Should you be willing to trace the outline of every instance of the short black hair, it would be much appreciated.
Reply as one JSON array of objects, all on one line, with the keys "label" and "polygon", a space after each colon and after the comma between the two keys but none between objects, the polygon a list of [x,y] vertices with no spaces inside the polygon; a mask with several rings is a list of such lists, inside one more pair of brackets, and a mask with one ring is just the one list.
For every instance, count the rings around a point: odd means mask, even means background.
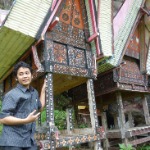
[{"label": "short black hair", "polygon": [[18,73],[19,68],[23,67],[24,68],[28,68],[30,71],[32,75],[33,70],[32,70],[31,66],[23,61],[21,61],[17,63],[14,67],[14,68],[13,72],[16,77],[17,75],[17,71]]}]

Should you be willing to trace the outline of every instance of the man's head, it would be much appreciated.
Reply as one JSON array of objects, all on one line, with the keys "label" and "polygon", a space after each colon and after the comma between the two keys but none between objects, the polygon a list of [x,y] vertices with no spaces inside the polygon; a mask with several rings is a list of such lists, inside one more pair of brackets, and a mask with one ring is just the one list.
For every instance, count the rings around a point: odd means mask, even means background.
[{"label": "man's head", "polygon": [[22,61],[21,61],[15,65],[14,68],[14,72],[13,70],[15,77],[16,75],[16,80],[21,84],[27,88],[29,88],[30,82],[31,84],[32,76],[32,69],[29,64],[26,63]]}]

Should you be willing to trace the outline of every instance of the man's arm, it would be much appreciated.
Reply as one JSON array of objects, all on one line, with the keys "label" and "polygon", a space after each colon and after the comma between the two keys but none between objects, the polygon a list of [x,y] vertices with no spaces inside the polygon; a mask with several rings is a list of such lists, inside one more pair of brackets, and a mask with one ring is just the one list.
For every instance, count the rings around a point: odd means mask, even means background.
[{"label": "man's arm", "polygon": [[20,125],[30,123],[36,121],[36,120],[40,114],[40,113],[35,114],[36,110],[33,111],[33,112],[28,115],[28,117],[23,119],[14,117],[12,116],[8,116],[2,119],[0,119],[0,123],[8,125]]},{"label": "man's arm", "polygon": [[45,106],[45,96],[46,84],[46,80],[44,80],[44,83],[42,87],[40,97],[40,101],[42,106],[40,110],[41,112]]}]

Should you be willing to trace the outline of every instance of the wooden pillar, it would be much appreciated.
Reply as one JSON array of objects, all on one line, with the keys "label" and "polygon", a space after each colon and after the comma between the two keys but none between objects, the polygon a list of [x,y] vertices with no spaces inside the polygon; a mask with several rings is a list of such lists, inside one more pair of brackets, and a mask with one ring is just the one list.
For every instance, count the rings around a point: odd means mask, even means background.
[{"label": "wooden pillar", "polygon": [[123,107],[122,96],[121,97],[121,92],[117,92],[116,95],[118,107],[119,121],[120,122],[119,125],[120,125],[119,128],[120,126],[121,136],[122,138],[124,143],[127,144],[128,144],[127,140],[125,136],[126,131],[125,124],[126,123],[125,118]]},{"label": "wooden pillar", "polygon": [[[73,125],[73,121],[72,117],[73,113],[73,108],[68,108],[66,109],[67,119],[67,131],[69,135],[72,133]],[[69,150],[72,150],[72,146],[69,146]]]},{"label": "wooden pillar", "polygon": [[117,120],[118,116],[117,115],[113,115],[114,123],[115,129],[118,129],[119,128],[118,123],[118,118]]},{"label": "wooden pillar", "polygon": [[[96,110],[96,105],[94,92],[93,81],[92,79],[88,79],[87,82],[87,86],[88,98],[89,108],[91,121],[92,129],[94,133],[95,135],[96,133],[96,129],[98,126],[98,118]],[[94,150],[102,150],[100,138],[99,141],[94,142]]]},{"label": "wooden pillar", "polygon": [[66,109],[67,119],[67,130],[68,134],[71,134],[71,130],[73,129],[73,121],[72,117],[73,113],[73,108],[68,108]]},{"label": "wooden pillar", "polygon": [[105,150],[109,150],[108,149],[110,145],[109,146],[109,141],[107,137],[108,126],[107,121],[106,112],[102,112],[102,116],[101,114],[102,120],[102,126],[104,127],[105,135],[106,133],[106,138],[103,143],[104,143],[104,146],[103,146]]},{"label": "wooden pillar", "polygon": [[150,125],[150,117],[149,110],[148,106],[147,97],[145,94],[142,101],[143,105],[143,108],[144,114],[146,125]]},{"label": "wooden pillar", "polygon": [[49,132],[47,134],[47,138],[50,142],[50,150],[55,150],[56,148],[55,132],[54,129],[55,129],[54,120],[54,104],[53,89],[53,75],[52,73],[48,73],[46,76],[46,122],[48,127],[49,125]]},{"label": "wooden pillar", "polygon": [[132,112],[129,112],[128,115],[129,124],[130,128],[134,127],[134,120],[132,114]]}]

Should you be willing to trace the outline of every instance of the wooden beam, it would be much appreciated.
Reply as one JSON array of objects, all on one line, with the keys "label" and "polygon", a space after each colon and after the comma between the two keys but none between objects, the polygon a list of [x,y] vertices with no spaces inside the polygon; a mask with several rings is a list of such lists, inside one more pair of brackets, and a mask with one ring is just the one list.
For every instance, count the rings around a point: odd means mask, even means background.
[{"label": "wooden beam", "polygon": [[[97,27],[96,20],[95,13],[94,9],[95,11],[94,6],[94,1],[93,0],[89,0],[90,11],[91,13],[92,22],[93,32],[96,33],[97,31]],[[96,50],[98,57],[100,54],[100,45],[98,37],[95,39],[96,49]]]},{"label": "wooden beam", "polygon": [[49,26],[52,21],[52,20],[58,9],[62,1],[63,0],[59,0],[56,5],[54,10],[53,10],[51,15],[44,28],[42,32],[41,37],[45,37],[44,36]]},{"label": "wooden beam", "polygon": [[34,63],[36,66],[38,70],[36,71],[39,72],[44,72],[44,68],[41,63],[38,56],[36,47],[34,46],[32,46],[32,50]]},{"label": "wooden beam", "polygon": [[134,127],[134,119],[132,115],[132,114],[131,110],[128,114],[128,117],[130,128]]},{"label": "wooden beam", "polygon": [[58,0],[53,0],[51,8],[51,11],[53,11],[56,5],[57,1]]},{"label": "wooden beam", "polygon": [[132,146],[144,143],[150,141],[150,136],[147,136],[149,137],[142,138],[135,140],[134,140],[128,143],[130,144],[134,145]]},{"label": "wooden beam", "polygon": [[52,30],[52,27],[53,29],[58,22],[59,22],[59,18],[57,17],[56,16],[53,22],[52,22],[48,28],[48,31]]},{"label": "wooden beam", "polygon": [[107,134],[107,138],[112,139],[116,138],[117,139],[121,138],[121,134],[120,130],[108,130]]},{"label": "wooden beam", "polygon": [[141,9],[141,11],[149,16],[150,16],[150,12],[144,8],[143,7],[139,8]]},{"label": "wooden beam", "polygon": [[[93,132],[95,133],[93,134],[97,134],[96,127],[97,129],[99,125],[98,124],[98,119],[96,109],[96,104],[94,92],[94,86],[93,81],[92,79],[88,79],[87,81],[87,85],[88,99],[89,108],[91,123]],[[97,150],[102,150],[100,139],[98,139],[100,140],[94,143],[94,149]]]},{"label": "wooden beam", "polygon": [[118,110],[120,125],[121,137],[124,141],[125,139],[125,131],[126,133],[125,128],[125,124],[126,120],[125,122],[125,116],[123,106],[122,97],[121,92],[118,91],[116,94],[117,102],[118,106]]},{"label": "wooden beam", "polygon": [[96,37],[100,34],[97,32],[95,32],[92,36],[88,38],[88,42],[90,42],[96,39]]},{"label": "wooden beam", "polygon": [[142,102],[143,102],[143,108],[144,114],[146,125],[150,125],[150,119],[149,108],[148,107],[147,98],[145,94]]},{"label": "wooden beam", "polygon": [[147,126],[143,127],[135,127],[130,129],[126,132],[126,136],[127,138],[135,136],[140,136],[138,135],[146,134],[150,133],[150,126]]},{"label": "wooden beam", "polygon": [[[102,112],[101,119],[102,117],[102,125],[104,128],[105,134],[107,134],[108,126],[107,121],[106,112]],[[107,135],[105,139],[104,139],[103,143],[104,147],[103,145],[104,149],[108,150],[109,145],[110,147],[109,142]]]}]

